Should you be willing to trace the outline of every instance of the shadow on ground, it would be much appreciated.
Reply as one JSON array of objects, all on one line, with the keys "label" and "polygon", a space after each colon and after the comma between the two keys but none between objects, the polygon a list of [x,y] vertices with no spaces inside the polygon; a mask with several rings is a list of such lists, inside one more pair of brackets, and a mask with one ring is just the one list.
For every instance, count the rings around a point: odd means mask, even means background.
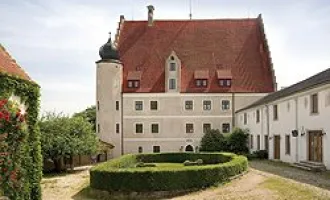
[{"label": "shadow on ground", "polygon": [[249,161],[249,166],[254,169],[265,172],[280,176],[286,178],[294,180],[298,182],[312,185],[316,187],[322,188],[330,191],[330,171],[324,172],[311,172],[299,169],[292,167],[288,164],[280,162],[269,161],[267,160],[261,161],[257,160],[259,161]]},{"label": "shadow on ground", "polygon": [[135,192],[126,192],[128,193],[120,192],[115,192],[109,193],[111,192],[97,190],[93,189],[88,186],[86,186],[86,187],[82,189],[76,194],[72,197],[72,199],[77,200],[124,200],[142,200],[140,199],[147,200],[158,200],[177,197],[183,196],[194,192],[200,191],[202,190],[190,190],[182,191],[160,192],[145,192],[141,193]]}]

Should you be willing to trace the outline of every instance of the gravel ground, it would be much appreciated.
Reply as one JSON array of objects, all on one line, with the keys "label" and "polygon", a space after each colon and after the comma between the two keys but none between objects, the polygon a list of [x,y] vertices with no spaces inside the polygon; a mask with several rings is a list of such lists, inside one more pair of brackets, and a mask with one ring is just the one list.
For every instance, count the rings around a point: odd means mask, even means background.
[{"label": "gravel ground", "polygon": [[[297,186],[300,188],[308,190],[314,195],[312,199],[330,199],[330,173],[315,173],[299,170],[291,167],[285,164],[266,161],[252,161],[248,172],[244,175],[224,185],[218,187],[214,187],[201,191],[195,192],[185,195],[171,198],[175,200],[241,200],[262,200],[293,199],[284,197],[277,191],[264,187],[264,182],[272,178],[287,183]],[[89,179],[89,167],[85,167],[75,172],[57,176],[44,178],[42,182],[43,194],[43,200],[72,200],[70,199],[92,200],[97,198],[85,197],[77,194],[79,193],[84,194],[82,191],[88,187]],[[115,198],[112,196],[108,196],[101,199],[131,199],[126,197]],[[144,199],[137,196],[133,199]],[[307,199],[305,198],[293,198],[296,199]],[[162,199],[160,196],[155,199]]]}]

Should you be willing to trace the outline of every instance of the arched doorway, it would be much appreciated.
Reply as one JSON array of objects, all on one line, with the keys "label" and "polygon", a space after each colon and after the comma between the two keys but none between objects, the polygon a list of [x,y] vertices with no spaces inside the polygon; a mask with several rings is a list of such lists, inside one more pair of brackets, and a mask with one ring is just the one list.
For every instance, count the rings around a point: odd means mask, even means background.
[{"label": "arched doorway", "polygon": [[189,145],[188,145],[185,147],[185,151],[188,152],[193,152],[194,150],[193,146]]}]

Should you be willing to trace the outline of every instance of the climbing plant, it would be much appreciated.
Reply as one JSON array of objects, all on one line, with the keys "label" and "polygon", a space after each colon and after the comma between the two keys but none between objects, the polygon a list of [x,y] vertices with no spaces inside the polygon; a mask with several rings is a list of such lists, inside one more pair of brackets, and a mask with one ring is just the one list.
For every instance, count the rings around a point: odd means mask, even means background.
[{"label": "climbing plant", "polygon": [[[0,163],[3,161],[0,165],[1,181],[0,179],[2,194],[13,200],[17,199],[32,200],[37,200],[41,199],[41,192],[40,183],[42,175],[42,163],[40,139],[40,132],[37,124],[39,109],[40,88],[36,83],[6,74],[0,72],[0,99],[2,103],[2,117],[0,121],[0,136],[1,140]],[[20,103],[26,105],[26,114],[21,113],[19,109],[19,104],[7,100],[12,96],[16,96],[20,98]]]}]

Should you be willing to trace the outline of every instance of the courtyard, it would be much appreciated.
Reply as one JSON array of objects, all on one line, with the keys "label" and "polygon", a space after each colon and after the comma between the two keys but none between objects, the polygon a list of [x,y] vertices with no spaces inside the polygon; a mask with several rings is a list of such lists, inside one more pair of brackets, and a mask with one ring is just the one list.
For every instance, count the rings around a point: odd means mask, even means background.
[{"label": "courtyard", "polygon": [[75,172],[58,175],[44,177],[42,181],[43,199],[48,200],[58,199],[67,200],[85,200],[108,199],[174,199],[178,200],[203,199],[222,199],[226,200],[237,199],[270,199],[300,199],[304,200],[315,199],[325,200],[330,199],[330,172],[317,173],[309,172],[293,168],[286,164],[277,162],[267,161],[249,161],[249,171],[241,176],[225,184],[197,191],[179,192],[169,194],[160,192],[156,193],[141,194],[137,193],[124,194],[114,193],[110,194],[106,192],[96,191],[92,190],[89,186],[89,167],[76,168]]}]

